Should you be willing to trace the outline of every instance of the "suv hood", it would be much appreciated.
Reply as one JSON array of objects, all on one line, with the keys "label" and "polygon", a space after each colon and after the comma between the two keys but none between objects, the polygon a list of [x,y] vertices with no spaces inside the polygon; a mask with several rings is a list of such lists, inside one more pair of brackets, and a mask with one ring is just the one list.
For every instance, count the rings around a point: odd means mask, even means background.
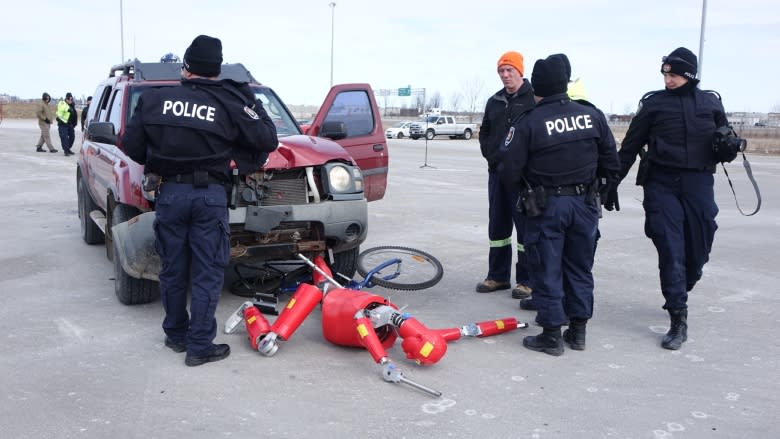
[{"label": "suv hood", "polygon": [[272,152],[264,168],[277,169],[282,169],[320,165],[335,159],[342,159],[355,165],[353,158],[337,143],[329,139],[304,135],[295,135],[279,138],[280,144],[276,151]]}]

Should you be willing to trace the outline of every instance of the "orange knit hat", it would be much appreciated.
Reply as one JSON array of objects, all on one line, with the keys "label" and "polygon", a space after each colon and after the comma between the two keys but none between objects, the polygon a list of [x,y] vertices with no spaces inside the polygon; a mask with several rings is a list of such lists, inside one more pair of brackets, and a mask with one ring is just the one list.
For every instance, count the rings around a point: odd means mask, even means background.
[{"label": "orange knit hat", "polygon": [[500,67],[502,65],[508,65],[513,67],[519,72],[521,76],[524,76],[524,62],[522,54],[518,52],[512,51],[508,51],[502,55],[499,59],[497,63],[497,67]]}]

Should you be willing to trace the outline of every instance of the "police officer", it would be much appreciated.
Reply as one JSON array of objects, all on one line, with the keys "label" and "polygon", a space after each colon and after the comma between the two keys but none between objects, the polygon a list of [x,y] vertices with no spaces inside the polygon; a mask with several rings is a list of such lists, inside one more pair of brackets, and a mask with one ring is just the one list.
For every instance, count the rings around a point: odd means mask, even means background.
[{"label": "police officer", "polygon": [[77,112],[75,108],[74,98],[71,92],[67,92],[64,100],[59,101],[56,110],[56,117],[58,125],[58,131],[60,138],[63,151],[65,156],[75,155],[71,150],[75,140],[75,127],[77,124]]},{"label": "police officer", "polygon": [[[219,39],[201,35],[194,39],[184,54],[181,87],[149,88],[141,97],[123,138],[124,149],[132,159],[145,165],[145,171],[160,175],[162,181],[155,205],[156,217],[155,225],[156,247],[162,261],[160,277],[161,296],[166,315],[162,325],[166,335],[165,345],[176,352],[186,352],[185,365],[194,366],[226,358],[230,352],[228,344],[212,344],[216,334],[215,311],[224,280],[224,268],[228,265],[230,252],[226,184],[230,181],[229,163],[232,156],[255,157],[257,168],[264,163],[268,153],[276,148],[278,141],[274,125],[247,85],[225,80],[217,80],[221,70],[222,46]],[[187,311],[187,292],[191,284],[190,315]]]},{"label": "police officer", "polygon": [[[571,80],[571,67],[569,59],[565,54],[560,53],[549,56],[555,58],[559,58],[564,63],[567,80],[567,96],[573,101],[580,103],[584,105],[593,106],[588,100],[583,82],[578,78],[574,81]],[[535,311],[536,309],[533,301],[533,297],[529,296],[520,300],[519,307],[524,310]],[[610,189],[606,185],[600,188],[601,191],[606,191]],[[597,243],[600,238],[600,232],[597,228]],[[613,184],[616,184],[616,175],[613,180]],[[594,246],[594,253],[596,248]]]},{"label": "police officer", "polygon": [[518,261],[515,267],[516,286],[512,291],[512,297],[520,299],[528,297],[532,290],[529,285],[528,272],[521,261],[523,218],[515,209],[517,194],[498,176],[503,154],[503,142],[510,125],[534,106],[531,83],[523,77],[524,71],[523,57],[519,52],[510,51],[503,54],[497,62],[497,70],[504,87],[488,99],[479,133],[480,149],[488,164],[488,190],[489,214],[488,233],[490,242],[487,277],[476,285],[476,292],[486,293],[510,288],[512,257],[512,230],[514,226],[517,231],[517,245]]},{"label": "police officer", "polygon": [[[717,159],[712,146],[714,134],[717,128],[728,124],[719,95],[697,89],[697,57],[686,48],[680,46],[662,59],[661,71],[666,89],[645,94],[624,138],[619,153],[621,165],[620,178],[624,178],[646,144],[648,149],[639,169],[637,181],[644,188],[645,234],[653,241],[658,254],[661,288],[665,301],[663,308],[669,312],[671,325],[661,344],[663,348],[677,350],[687,338],[687,304],[688,294],[702,275],[702,268],[708,260],[717,226],[715,218],[719,210],[714,199],[713,176]],[[618,200],[616,188],[605,207]]]},{"label": "police officer", "polygon": [[[540,335],[524,337],[523,343],[526,348],[558,356],[562,354],[564,340],[574,350],[584,350],[586,325],[592,315],[594,287],[592,273],[598,223],[597,176],[617,175],[619,164],[615,142],[603,113],[593,106],[572,101],[566,94],[568,78],[564,61],[558,54],[536,61],[531,77],[537,107],[510,128],[507,138],[507,172],[520,193],[525,215],[524,245],[532,284],[534,288],[533,299],[538,312],[536,320],[544,329]],[[569,327],[562,336],[561,327],[569,319]]]}]

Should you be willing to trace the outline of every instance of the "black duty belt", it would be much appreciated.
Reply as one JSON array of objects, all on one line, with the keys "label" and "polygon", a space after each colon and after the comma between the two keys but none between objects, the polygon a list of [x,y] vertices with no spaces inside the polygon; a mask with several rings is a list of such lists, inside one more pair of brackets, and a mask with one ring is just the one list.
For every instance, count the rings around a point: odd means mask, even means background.
[{"label": "black duty belt", "polygon": [[551,195],[560,196],[570,196],[583,195],[587,193],[587,185],[583,184],[577,184],[573,185],[566,185],[550,187],[545,187],[545,191]]},{"label": "black duty belt", "polygon": [[[161,178],[162,182],[173,183],[189,184],[196,185],[196,179],[194,174],[174,174],[176,175],[164,176]],[[205,181],[206,185],[210,184],[214,184],[225,185],[227,182],[211,175],[209,175],[200,181]]]}]

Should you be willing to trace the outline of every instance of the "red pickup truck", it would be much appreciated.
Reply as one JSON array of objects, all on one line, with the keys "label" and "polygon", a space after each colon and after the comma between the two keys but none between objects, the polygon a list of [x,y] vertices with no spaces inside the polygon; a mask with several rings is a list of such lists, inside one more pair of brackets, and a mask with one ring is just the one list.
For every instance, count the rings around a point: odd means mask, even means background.
[{"label": "red pickup truck", "polygon": [[[280,145],[262,168],[238,178],[239,183],[235,188],[237,206],[229,211],[232,261],[251,266],[260,266],[266,262],[293,259],[297,253],[310,254],[327,252],[332,269],[349,277],[354,276],[360,245],[368,235],[367,202],[383,198],[386,188],[388,168],[388,151],[374,94],[369,84],[346,84],[334,86],[305,133],[273,90],[257,82],[242,64],[224,64],[220,77],[248,83],[276,125]],[[87,117],[87,128],[79,154],[76,182],[82,239],[88,244],[105,243],[108,258],[114,264],[116,297],[124,304],[141,304],[155,300],[159,296],[158,277],[161,262],[154,249],[154,194],[143,190],[144,168],[125,154],[120,140],[144,89],[179,85],[181,63],[142,63],[136,60],[111,67],[108,78],[97,87]]]}]

